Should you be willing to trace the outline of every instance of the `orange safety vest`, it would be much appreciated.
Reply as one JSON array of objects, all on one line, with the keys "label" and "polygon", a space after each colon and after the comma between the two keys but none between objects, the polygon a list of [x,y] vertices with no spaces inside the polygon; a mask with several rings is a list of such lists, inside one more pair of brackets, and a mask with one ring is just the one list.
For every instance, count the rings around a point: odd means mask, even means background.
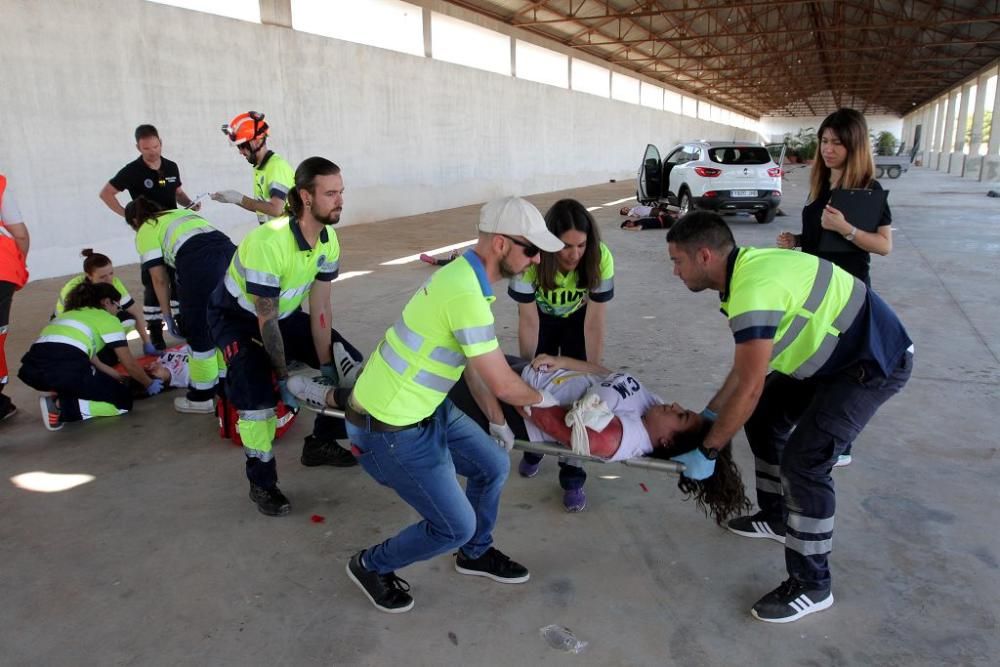
[{"label": "orange safety vest", "polygon": [[[6,228],[4,221],[0,218],[0,281],[13,283],[19,289],[28,281],[28,273],[24,256],[18,247],[11,232]],[[2,210],[3,195],[6,187],[6,178],[0,173],[0,210]]]}]

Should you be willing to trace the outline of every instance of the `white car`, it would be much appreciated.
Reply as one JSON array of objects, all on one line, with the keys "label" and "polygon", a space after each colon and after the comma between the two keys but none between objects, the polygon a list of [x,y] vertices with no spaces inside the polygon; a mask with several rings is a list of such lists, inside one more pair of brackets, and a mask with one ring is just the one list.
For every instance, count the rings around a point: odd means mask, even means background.
[{"label": "white car", "polygon": [[782,171],[764,146],[748,142],[691,141],[674,146],[661,162],[659,150],[653,145],[648,145],[638,172],[637,199],[642,203],[671,202],[675,196],[681,216],[696,208],[721,212],[751,212],[760,224],[772,222],[780,204],[782,184]]}]

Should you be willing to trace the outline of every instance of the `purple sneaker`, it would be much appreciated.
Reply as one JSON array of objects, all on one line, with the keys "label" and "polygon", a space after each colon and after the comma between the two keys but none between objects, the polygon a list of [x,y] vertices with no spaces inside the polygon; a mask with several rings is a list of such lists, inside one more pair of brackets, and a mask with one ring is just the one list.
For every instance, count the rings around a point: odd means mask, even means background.
[{"label": "purple sneaker", "polygon": [[527,478],[532,478],[537,475],[540,467],[540,462],[532,463],[523,458],[522,459],[519,464],[518,469],[520,476]]},{"label": "purple sneaker", "polygon": [[586,496],[583,488],[577,489],[564,490],[563,500],[563,504],[566,511],[571,513],[580,512],[586,507]]}]

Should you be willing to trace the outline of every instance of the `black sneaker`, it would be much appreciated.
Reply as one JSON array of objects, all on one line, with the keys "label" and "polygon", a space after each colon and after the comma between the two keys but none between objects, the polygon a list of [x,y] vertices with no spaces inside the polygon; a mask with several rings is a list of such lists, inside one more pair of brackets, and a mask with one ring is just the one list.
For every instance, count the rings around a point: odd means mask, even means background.
[{"label": "black sneaker", "polygon": [[251,483],[249,497],[257,506],[260,512],[268,516],[286,516],[290,511],[290,504],[286,496],[277,487],[265,488]]},{"label": "black sneaker", "polygon": [[457,551],[455,569],[460,573],[470,575],[487,577],[502,583],[524,583],[531,577],[526,567],[514,561],[495,548],[491,547],[482,555],[474,560],[465,556],[461,550]]},{"label": "black sneaker", "polygon": [[17,409],[15,405],[8,400],[0,409],[0,422],[4,421],[12,417],[17,413]]},{"label": "black sneaker", "polygon": [[756,538],[766,538],[785,544],[785,527],[783,522],[768,519],[762,510],[753,515],[734,518],[727,523],[727,529],[731,532],[745,537]]},{"label": "black sneaker", "polygon": [[314,436],[310,435],[305,438],[301,459],[302,465],[310,467],[325,465],[340,467],[351,467],[357,465],[357,461],[353,454],[339,445],[336,441],[327,442],[320,440]]},{"label": "black sneaker", "polygon": [[802,583],[790,577],[777,588],[760,599],[751,609],[751,615],[758,620],[775,623],[785,623],[794,621],[809,614],[827,609],[833,604],[834,600],[831,589],[823,590],[807,589]]},{"label": "black sneaker", "polygon": [[354,555],[349,561],[346,568],[349,578],[358,586],[377,609],[389,613],[400,613],[408,611],[414,607],[413,597],[409,594],[410,586],[406,581],[400,578],[393,572],[382,574],[366,570],[362,564],[362,558],[363,550]]}]

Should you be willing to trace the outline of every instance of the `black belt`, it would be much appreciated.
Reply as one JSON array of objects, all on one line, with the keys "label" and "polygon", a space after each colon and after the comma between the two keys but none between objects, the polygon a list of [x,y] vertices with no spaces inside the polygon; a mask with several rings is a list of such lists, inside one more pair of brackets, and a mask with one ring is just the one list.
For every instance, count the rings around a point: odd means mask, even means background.
[{"label": "black belt", "polygon": [[344,412],[346,421],[359,428],[372,432],[397,432],[424,425],[429,422],[430,418],[425,419],[418,422],[405,425],[394,425],[385,423],[366,413],[362,413],[353,407],[349,399],[344,409]]}]

